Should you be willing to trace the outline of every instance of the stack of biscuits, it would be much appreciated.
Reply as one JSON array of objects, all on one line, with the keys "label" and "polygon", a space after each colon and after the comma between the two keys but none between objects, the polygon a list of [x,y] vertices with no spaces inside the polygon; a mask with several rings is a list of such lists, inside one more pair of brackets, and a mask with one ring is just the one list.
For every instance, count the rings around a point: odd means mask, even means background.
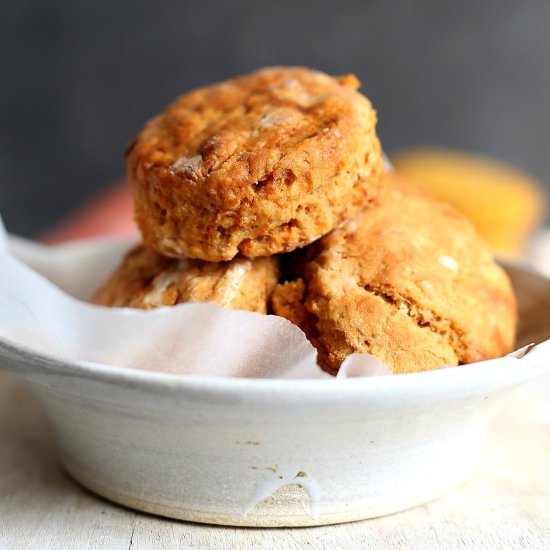
[{"label": "stack of biscuits", "polygon": [[96,293],[94,301],[105,306],[151,308],[190,301],[213,302],[225,307],[281,315],[300,327],[318,351],[318,365],[334,375],[347,356],[354,352],[369,353],[381,359],[395,374],[474,362],[504,355],[513,349],[516,321],[516,305],[510,282],[470,223],[459,212],[385,171],[382,152],[376,132],[376,114],[367,98],[357,91],[360,82],[352,75],[337,78],[305,68],[275,67],[198,89],[182,96],[146,125],[127,149],[128,176],[135,202],[135,216],[145,242],[130,252],[119,267]]}]

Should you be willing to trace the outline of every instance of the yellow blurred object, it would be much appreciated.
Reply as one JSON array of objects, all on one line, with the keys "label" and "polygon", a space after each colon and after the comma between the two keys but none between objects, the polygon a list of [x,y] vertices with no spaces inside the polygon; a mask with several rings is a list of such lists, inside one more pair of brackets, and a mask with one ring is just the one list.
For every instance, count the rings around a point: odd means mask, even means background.
[{"label": "yellow blurred object", "polygon": [[546,202],[543,188],[529,175],[515,168],[485,157],[458,151],[433,148],[423,148],[403,151],[391,156],[391,161],[397,173],[401,174],[415,183],[427,189],[441,199],[452,204],[469,218],[498,254],[509,256],[519,255],[523,253],[527,239],[544,218]]}]

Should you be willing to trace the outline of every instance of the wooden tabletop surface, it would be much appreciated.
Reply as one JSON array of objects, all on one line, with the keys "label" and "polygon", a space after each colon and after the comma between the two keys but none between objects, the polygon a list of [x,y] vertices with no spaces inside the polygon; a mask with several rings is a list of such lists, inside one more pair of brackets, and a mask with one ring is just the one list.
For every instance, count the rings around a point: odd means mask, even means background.
[{"label": "wooden tabletop surface", "polygon": [[12,378],[0,371],[0,549],[150,549],[180,548],[207,549],[291,549],[314,548],[335,550],[342,549],[513,549],[546,550],[550,548],[550,423],[538,414],[526,389],[511,399],[496,420],[487,439],[480,467],[469,481],[451,493],[431,503],[394,515],[355,523],[317,528],[285,529],[246,529],[193,524],[155,517],[120,507],[91,494],[68,477],[57,463],[51,438],[40,411],[24,388]]}]

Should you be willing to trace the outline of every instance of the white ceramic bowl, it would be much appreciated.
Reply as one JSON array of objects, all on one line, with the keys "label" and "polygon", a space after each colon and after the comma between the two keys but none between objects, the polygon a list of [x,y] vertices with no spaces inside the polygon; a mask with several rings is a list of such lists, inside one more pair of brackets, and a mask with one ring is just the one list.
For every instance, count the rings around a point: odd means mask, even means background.
[{"label": "white ceramic bowl", "polygon": [[[435,498],[463,481],[475,466],[486,429],[508,393],[550,366],[530,363],[525,369],[517,364],[499,367],[491,363],[405,375],[337,380],[280,380],[189,377],[56,360],[0,339],[0,367],[23,379],[45,410],[57,440],[61,461],[70,474],[91,490],[122,504],[149,512],[192,521],[245,526],[306,526],[357,520],[399,511]],[[539,302],[550,297],[550,280],[534,273],[515,269],[511,271],[521,299],[525,291],[538,292]],[[550,316],[542,315],[537,330],[544,321],[550,330]]]}]

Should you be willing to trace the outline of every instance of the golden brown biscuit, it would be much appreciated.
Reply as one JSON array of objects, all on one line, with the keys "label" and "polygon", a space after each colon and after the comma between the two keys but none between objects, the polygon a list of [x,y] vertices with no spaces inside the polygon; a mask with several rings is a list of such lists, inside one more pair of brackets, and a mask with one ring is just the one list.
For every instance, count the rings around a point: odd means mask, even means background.
[{"label": "golden brown biscuit", "polygon": [[130,146],[127,155],[128,174],[136,205],[136,219],[147,245],[166,256],[195,258],[213,261],[228,260],[239,254],[250,257],[265,256],[305,246],[343,223],[374,197],[380,184],[383,161],[379,142],[375,132],[376,114],[368,100],[355,90],[360,84],[353,75],[337,78],[305,68],[275,67],[195,90],[179,98],[162,113],[148,122]]},{"label": "golden brown biscuit", "polygon": [[460,151],[432,148],[406,150],[392,156],[391,160],[396,170],[416,183],[429,190],[437,197],[453,205],[470,219],[482,236],[486,238],[496,253],[507,255],[516,255],[524,253],[525,243],[544,218],[546,200],[541,185],[529,175],[509,165],[481,156]]},{"label": "golden brown biscuit", "polygon": [[352,221],[313,244],[302,269],[302,278],[277,286],[273,296],[273,311],[300,326],[318,351],[320,366],[335,374],[344,359],[353,352],[367,352],[381,359],[397,374],[473,362],[500,356],[513,350],[516,321],[516,304],[509,280],[503,270],[494,262],[488,247],[464,217],[451,207],[432,198],[424,192],[397,183],[384,189],[377,200]]},{"label": "golden brown biscuit", "polygon": [[100,305],[119,307],[131,307],[147,309],[163,306],[169,306],[184,302],[213,302],[230,309],[241,309],[266,313],[270,296],[278,279],[278,259],[274,257],[253,259],[237,258],[228,262],[214,263],[197,260],[178,260],[164,257],[140,244],[128,254],[118,268],[95,294],[93,302]]}]

